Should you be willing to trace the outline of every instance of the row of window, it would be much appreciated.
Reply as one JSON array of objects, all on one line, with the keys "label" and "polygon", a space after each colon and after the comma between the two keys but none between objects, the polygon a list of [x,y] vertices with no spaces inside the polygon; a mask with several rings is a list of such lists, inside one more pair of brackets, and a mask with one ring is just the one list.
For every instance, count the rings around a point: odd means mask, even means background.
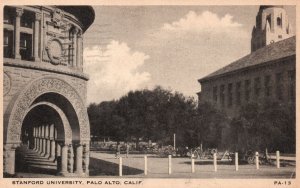
[{"label": "row of window", "polygon": [[[20,41],[19,45],[20,45],[19,53],[21,57],[22,60],[26,60],[28,61],[33,60],[33,44],[33,31],[35,15],[33,12],[28,11],[24,10],[20,20]],[[14,50],[15,46],[14,45],[15,37],[14,33],[15,27],[14,29],[16,14],[16,9],[11,7],[4,7],[4,31],[3,50],[3,54],[5,58],[13,58],[14,56]]]},{"label": "row of window", "polygon": [[[21,57],[21,60],[32,61],[34,60],[34,40],[33,35],[34,37],[34,31],[35,13],[30,11],[24,10],[22,15],[20,19],[20,24],[19,53]],[[4,58],[15,58],[15,44],[16,38],[15,40],[16,35],[15,30],[16,14],[16,8],[12,7],[5,6],[4,9],[4,21],[3,19],[4,25],[3,52]],[[66,60],[69,65],[72,65],[75,51],[74,50],[74,35],[71,29],[66,37],[71,41],[70,44],[64,44],[67,45],[64,50],[66,50],[65,56],[67,57]]]},{"label": "row of window", "polygon": [[[283,79],[284,74],[282,72],[275,74],[275,83],[272,83],[271,75],[265,75],[263,81],[261,77],[257,77],[252,80],[248,79],[243,81],[239,81],[235,83],[229,83],[227,84],[227,88],[225,84],[219,86],[214,86],[212,92],[213,100],[215,103],[219,102],[222,107],[225,107],[225,102],[227,99],[227,107],[231,107],[234,102],[237,106],[241,105],[242,99],[243,98],[245,102],[249,102],[251,97],[255,99],[262,97],[272,97],[273,93],[278,100],[283,100],[283,90],[284,86]],[[295,101],[295,70],[291,71],[288,71],[288,90],[289,100]],[[242,94],[242,84],[244,89]],[[225,93],[227,89],[227,96],[226,97]],[[235,88],[232,87],[235,84]]]},{"label": "row of window", "polygon": [[[24,10],[24,11],[21,17],[20,24],[21,27],[31,28],[32,29],[34,25],[35,16],[34,12],[32,12]],[[15,8],[6,6],[5,8],[4,6],[4,24],[13,25],[14,25],[15,22],[16,12]]]}]

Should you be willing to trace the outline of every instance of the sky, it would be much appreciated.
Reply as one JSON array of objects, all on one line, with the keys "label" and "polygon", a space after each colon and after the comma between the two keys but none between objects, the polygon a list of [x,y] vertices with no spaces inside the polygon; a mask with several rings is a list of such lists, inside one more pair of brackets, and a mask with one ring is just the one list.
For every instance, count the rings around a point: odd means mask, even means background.
[{"label": "sky", "polygon": [[[182,93],[186,96],[194,97],[197,101],[197,92],[201,91],[201,87],[197,80],[238,59],[250,53],[251,32],[254,25],[259,6],[94,6],[95,14],[95,21],[84,34],[84,72],[89,74],[90,79],[88,83],[87,98],[88,104],[118,99],[132,90],[151,89],[158,85],[170,90]],[[295,6],[285,6],[291,25],[295,29]]]}]

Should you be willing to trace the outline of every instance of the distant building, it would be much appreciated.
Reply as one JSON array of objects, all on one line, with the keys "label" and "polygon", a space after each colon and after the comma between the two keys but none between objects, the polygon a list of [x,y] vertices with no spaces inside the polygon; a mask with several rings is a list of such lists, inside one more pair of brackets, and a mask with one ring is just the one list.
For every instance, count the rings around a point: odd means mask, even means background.
[{"label": "distant building", "polygon": [[3,31],[3,111],[4,115],[3,128],[3,171],[5,175],[12,175],[16,173],[16,163],[22,159],[16,159],[16,149],[23,145],[34,151],[40,157],[56,165],[57,174],[65,176],[89,176],[89,152],[90,130],[86,106],[86,88],[88,77],[83,71],[83,62],[82,58],[83,48],[82,40],[83,34],[93,22],[95,16],[93,8],[88,6],[4,6]]},{"label": "distant building", "polygon": [[259,11],[256,17],[256,24],[253,28],[252,33],[251,46],[251,50],[252,52],[267,45],[271,44],[278,41],[286,39],[292,36],[293,36],[293,34],[291,26],[289,22],[288,16],[283,6],[260,6]]},{"label": "distant building", "polygon": [[212,73],[205,77],[198,80],[201,85],[201,92],[198,93],[199,99],[199,103],[208,102],[223,110],[229,117],[233,117],[239,114],[240,107],[245,104],[256,101],[260,102],[271,99],[279,101],[286,104],[295,104],[295,87],[296,75],[295,71],[296,55],[295,46],[296,48],[296,38],[293,36],[286,12],[282,6],[260,6],[256,19],[256,26],[253,28],[251,44],[251,53],[248,55]]}]

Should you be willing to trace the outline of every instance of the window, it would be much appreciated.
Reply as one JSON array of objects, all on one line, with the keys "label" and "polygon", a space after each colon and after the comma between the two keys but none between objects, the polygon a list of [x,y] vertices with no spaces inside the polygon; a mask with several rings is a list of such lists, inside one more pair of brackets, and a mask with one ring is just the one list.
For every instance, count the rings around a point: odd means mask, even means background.
[{"label": "window", "polygon": [[214,88],[213,86],[213,98],[214,102],[217,102],[218,98],[218,92],[217,94],[218,90],[217,92],[218,89],[216,85]]},{"label": "window", "polygon": [[283,83],[283,78],[282,73],[277,73],[276,76],[276,92],[277,98],[278,100],[282,100],[283,98],[282,87],[283,89],[283,85],[282,81]]},{"label": "window", "polygon": [[295,85],[296,87],[295,81],[296,83],[295,76],[295,70],[290,70],[292,71],[288,71],[288,75],[289,89],[289,100],[293,102],[295,102]]},{"label": "window", "polygon": [[240,105],[241,103],[241,82],[237,82],[236,85],[236,105]]},{"label": "window", "polygon": [[282,21],[280,17],[277,17],[277,26],[282,26]]},{"label": "window", "polygon": [[3,54],[5,58],[13,58],[13,31],[8,30],[4,29],[4,33],[3,48]]},{"label": "window", "polygon": [[266,75],[264,80],[265,92],[265,97],[270,97],[272,93],[271,78],[271,76],[270,75]]},{"label": "window", "polygon": [[24,11],[23,15],[21,17],[21,24],[20,22],[21,27],[29,28],[33,28],[34,19],[34,15],[33,13],[28,11]]},{"label": "window", "polygon": [[21,33],[20,36],[20,51],[21,59],[24,60],[32,60],[32,35],[30,34],[25,33]]},{"label": "window", "polygon": [[261,84],[260,77],[256,77],[254,81],[254,87],[255,97],[259,98],[260,96],[261,88]]},{"label": "window", "polygon": [[15,39],[15,26],[16,8],[6,6],[5,8],[4,6],[4,29],[3,34],[4,32],[3,41],[3,49],[4,57],[7,58],[13,58],[19,54],[20,54],[22,60],[33,60],[32,55],[33,57],[33,26],[35,17],[35,13],[33,12],[28,11],[24,10],[20,20],[20,26],[19,30],[20,34],[19,42],[20,40],[19,47],[20,47],[18,52],[16,51],[14,42],[18,40]]},{"label": "window", "polygon": [[4,15],[3,24],[4,28],[3,33],[3,57],[6,58],[13,58],[14,56],[13,52],[14,42],[14,25],[13,27],[14,21],[15,10],[14,8],[5,6],[4,9]]},{"label": "window", "polygon": [[225,87],[226,86],[222,85],[220,87],[220,98],[221,106],[224,107],[225,103]]},{"label": "window", "polygon": [[35,13],[24,10],[24,12],[21,17],[20,24],[21,28],[20,29],[20,51],[21,59],[23,60],[32,61],[33,59],[33,37],[33,28],[34,18],[34,14]]},{"label": "window", "polygon": [[13,25],[14,23],[14,17],[15,13],[14,15],[15,10],[13,8],[5,6],[4,9],[4,18],[3,23],[6,24]]},{"label": "window", "polygon": [[231,107],[232,105],[232,99],[233,101],[232,96],[232,83],[229,83],[228,86],[228,107]]},{"label": "window", "polygon": [[245,80],[245,100],[248,102],[250,100],[251,86],[250,88],[251,82],[250,80]]}]

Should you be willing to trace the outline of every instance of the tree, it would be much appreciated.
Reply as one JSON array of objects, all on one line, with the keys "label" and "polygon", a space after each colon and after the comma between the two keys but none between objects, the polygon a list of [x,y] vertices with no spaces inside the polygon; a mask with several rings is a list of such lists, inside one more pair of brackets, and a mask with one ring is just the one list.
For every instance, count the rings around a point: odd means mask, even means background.
[{"label": "tree", "polygon": [[234,146],[237,150],[246,150],[250,149],[255,150],[263,150],[267,147],[271,151],[279,150],[283,152],[295,152],[295,112],[293,106],[289,106],[272,101],[268,101],[260,104],[258,103],[251,103],[244,106],[241,109],[240,115],[232,120],[231,125],[231,130],[232,138],[236,138]]},{"label": "tree", "polygon": [[160,87],[157,87],[152,90],[147,90],[147,89],[135,91],[131,91],[126,95],[115,101],[104,102],[98,105],[92,104],[89,106],[88,111],[91,122],[92,133],[101,136],[109,136],[115,139],[122,140],[130,140],[135,139],[137,146],[140,138],[147,141],[150,140],[163,143],[161,144],[171,144],[173,135],[176,132],[177,141],[183,145],[185,145],[187,128],[191,122],[192,117],[195,113],[197,108],[196,102],[191,98],[186,98],[180,93],[164,89]]},{"label": "tree", "polygon": [[225,126],[227,121],[227,117],[226,116],[222,111],[218,110],[212,105],[209,103],[200,103],[197,110],[191,115],[193,116],[191,119],[190,126],[188,130],[190,137],[193,140],[191,144],[193,146],[199,146],[200,144],[204,144],[202,145],[207,148],[211,148],[222,147],[221,143],[222,139],[222,132]]}]

